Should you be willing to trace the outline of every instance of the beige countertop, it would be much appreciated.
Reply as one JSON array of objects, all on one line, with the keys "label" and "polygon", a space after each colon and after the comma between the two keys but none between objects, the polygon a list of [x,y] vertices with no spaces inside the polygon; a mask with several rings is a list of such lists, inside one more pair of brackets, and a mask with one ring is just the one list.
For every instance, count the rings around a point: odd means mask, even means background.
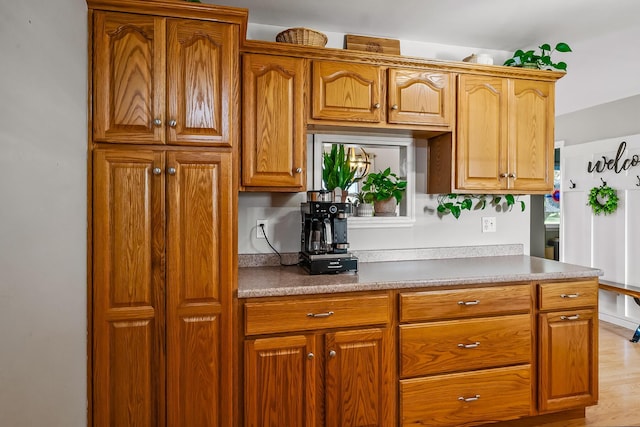
[{"label": "beige countertop", "polygon": [[470,285],[522,281],[568,279],[597,277],[603,274],[602,270],[523,255],[509,255],[459,258],[370,262],[359,262],[359,271],[325,275],[310,275],[299,266],[239,267],[238,279],[238,298],[244,298],[301,295],[363,291],[372,290],[404,289],[435,286],[458,285]]}]

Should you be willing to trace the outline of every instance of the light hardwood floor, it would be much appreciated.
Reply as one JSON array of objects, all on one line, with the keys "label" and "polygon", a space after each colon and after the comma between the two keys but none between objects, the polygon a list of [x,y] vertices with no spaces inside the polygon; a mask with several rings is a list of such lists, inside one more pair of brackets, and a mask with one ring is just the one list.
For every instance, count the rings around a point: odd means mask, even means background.
[{"label": "light hardwood floor", "polygon": [[537,427],[640,427],[640,343],[632,343],[628,340],[633,336],[633,331],[601,321],[599,332],[599,367],[600,371],[599,386],[599,404],[586,409],[585,419],[547,423]]}]

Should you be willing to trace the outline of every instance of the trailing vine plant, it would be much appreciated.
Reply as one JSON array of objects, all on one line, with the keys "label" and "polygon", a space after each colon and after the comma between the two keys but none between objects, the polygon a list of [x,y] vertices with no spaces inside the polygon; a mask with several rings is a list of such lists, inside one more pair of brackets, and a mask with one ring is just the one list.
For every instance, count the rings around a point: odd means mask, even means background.
[{"label": "trailing vine plant", "polygon": [[480,210],[484,209],[489,205],[493,207],[498,211],[510,211],[514,205],[519,204],[522,212],[525,210],[525,201],[518,201],[518,197],[511,194],[499,195],[473,194],[457,194],[452,193],[448,194],[441,194],[436,197],[438,202],[437,211],[440,216],[450,214],[458,220],[463,210]]},{"label": "trailing vine plant", "polygon": [[588,205],[591,206],[593,212],[597,215],[604,213],[605,215],[614,213],[617,209],[619,200],[616,190],[604,184],[601,186],[592,188],[589,193],[588,198]]}]

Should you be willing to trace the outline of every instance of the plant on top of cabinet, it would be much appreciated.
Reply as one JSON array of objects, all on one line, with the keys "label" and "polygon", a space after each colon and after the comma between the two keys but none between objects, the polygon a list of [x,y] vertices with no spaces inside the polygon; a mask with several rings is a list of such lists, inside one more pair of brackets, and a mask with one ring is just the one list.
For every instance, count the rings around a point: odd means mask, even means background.
[{"label": "plant on top of cabinet", "polygon": [[560,42],[552,49],[550,45],[546,43],[539,46],[540,52],[533,50],[524,51],[519,49],[514,52],[513,57],[506,60],[504,65],[528,68],[547,69],[555,68],[557,70],[566,71],[567,67],[566,63],[561,61],[556,63],[553,62],[550,55],[555,51],[566,53],[572,51],[569,45],[563,42]]},{"label": "plant on top of cabinet", "polygon": [[[517,201],[517,196],[510,194],[504,194],[504,202],[501,195],[471,194],[442,194],[438,195],[437,200],[438,203],[437,210],[439,217],[450,213],[458,220],[463,210],[484,210],[488,203],[498,211],[511,211],[516,202],[520,202],[521,212],[524,212],[526,206],[524,201]],[[474,199],[478,200],[474,203]]]}]

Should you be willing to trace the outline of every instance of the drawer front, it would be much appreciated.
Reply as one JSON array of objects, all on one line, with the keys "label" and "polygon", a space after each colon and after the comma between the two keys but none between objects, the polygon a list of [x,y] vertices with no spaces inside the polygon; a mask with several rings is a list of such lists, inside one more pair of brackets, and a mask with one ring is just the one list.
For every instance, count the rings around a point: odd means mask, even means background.
[{"label": "drawer front", "polygon": [[511,419],[531,415],[532,411],[531,370],[530,364],[510,367],[486,370],[467,373],[443,375],[425,378],[402,380],[400,383],[401,427],[423,427],[476,425],[485,422]]},{"label": "drawer front", "polygon": [[503,286],[436,291],[430,291],[407,293],[400,294],[400,322],[406,322],[458,318],[500,314],[507,312],[527,312],[531,310],[532,300],[532,288],[528,285]]},{"label": "drawer front", "polygon": [[528,314],[478,319],[472,319],[409,325],[401,325],[400,330],[400,373],[403,378],[417,376],[518,364],[531,362],[532,353],[532,319]]},{"label": "drawer front", "polygon": [[587,280],[564,282],[543,283],[539,285],[539,308],[542,310],[550,310],[596,306],[598,297],[598,282],[596,278],[591,280]]},{"label": "drawer front", "polygon": [[280,301],[264,302],[249,302],[245,304],[245,335],[251,335],[332,328],[382,324],[390,322],[389,295],[380,295],[378,296],[354,297],[340,297],[320,299],[313,299],[293,298]]}]

